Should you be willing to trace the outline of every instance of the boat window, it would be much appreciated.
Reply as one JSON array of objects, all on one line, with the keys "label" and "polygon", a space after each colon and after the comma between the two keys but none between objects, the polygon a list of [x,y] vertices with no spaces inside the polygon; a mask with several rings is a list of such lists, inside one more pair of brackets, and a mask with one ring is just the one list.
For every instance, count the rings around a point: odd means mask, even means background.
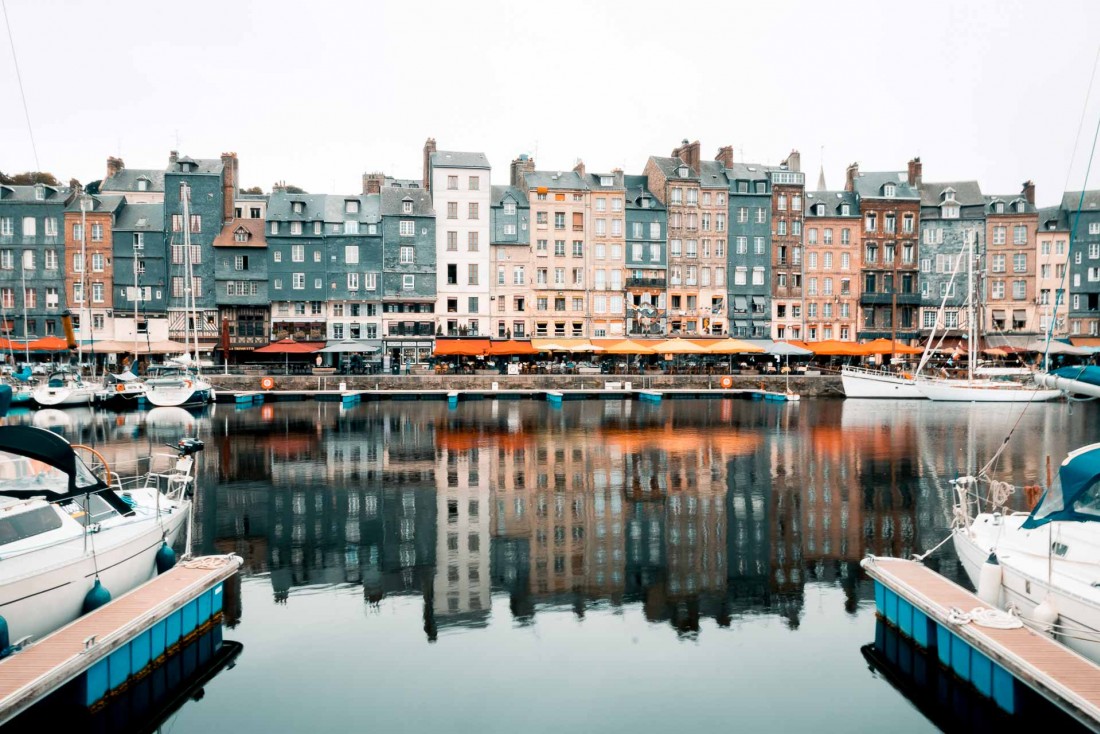
[{"label": "boat window", "polygon": [[1100,520],[1100,482],[1096,482],[1090,487],[1079,495],[1075,503],[1074,508],[1078,513],[1093,516]]},{"label": "boat window", "polygon": [[50,506],[46,506],[0,518],[0,545],[14,542],[60,528],[62,524],[62,520],[54,508]]},{"label": "boat window", "polygon": [[[68,477],[63,471],[47,464],[21,455],[0,451],[0,494],[5,494],[5,489],[15,492],[41,491],[62,494],[69,492]],[[99,482],[95,476],[79,457],[75,457],[76,471],[76,488],[81,489],[98,486]]]}]

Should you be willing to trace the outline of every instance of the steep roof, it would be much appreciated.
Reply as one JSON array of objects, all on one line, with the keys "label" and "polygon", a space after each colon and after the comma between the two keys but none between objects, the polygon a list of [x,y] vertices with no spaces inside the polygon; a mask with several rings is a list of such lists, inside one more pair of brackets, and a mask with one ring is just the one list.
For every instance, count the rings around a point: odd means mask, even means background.
[{"label": "steep roof", "polygon": [[[221,159],[193,159],[187,156],[179,157],[175,163],[170,163],[165,170],[166,173],[220,174],[223,172],[224,165]],[[194,164],[194,170],[186,170],[185,165]]]},{"label": "steep roof", "polygon": [[[994,205],[999,202],[1005,204],[1005,214],[1016,214],[1020,213],[1029,214],[1035,214],[1038,210],[1034,205],[1027,201],[1026,197],[1021,193],[1016,194],[1002,195],[992,195],[984,197],[984,202],[986,213],[994,213]],[[1017,212],[1015,207],[1020,202],[1024,203],[1022,212]]]},{"label": "steep roof", "polygon": [[[667,178],[674,179],[698,179],[698,174],[694,169],[678,157],[673,157],[651,156],[650,159],[660,168]],[[682,176],[679,173],[680,167],[687,167],[688,171],[688,176]]]},{"label": "steep roof", "polygon": [[[92,208],[87,210],[89,213],[96,212],[100,213],[105,212],[114,212],[125,203],[125,198],[120,195],[108,195],[104,196],[92,195],[88,195],[86,199],[92,202]],[[78,212],[82,211],[82,203],[84,197],[73,197],[73,199],[66,208],[66,212]]]},{"label": "steep roof", "polygon": [[722,163],[718,161],[702,161],[700,164],[699,178],[701,186],[707,188],[719,188],[724,189],[728,188],[728,180],[725,173],[725,169]]},{"label": "steep roof", "polygon": [[45,198],[41,200],[36,198],[36,191],[37,185],[15,185],[1,184],[0,189],[0,201],[47,202],[54,202],[65,199],[71,192],[70,186],[57,186],[43,185]]},{"label": "steep roof", "polygon": [[[647,188],[648,178],[643,175],[628,175],[623,177],[626,190],[626,209],[665,211],[665,206],[660,203]],[[648,196],[650,200],[648,207],[641,207],[640,202],[643,196]]]},{"label": "steep roof", "polygon": [[769,167],[761,164],[735,162],[732,167],[725,170],[727,178],[731,183],[735,180],[764,181],[768,180]]},{"label": "steep roof", "polygon": [[923,182],[919,188],[921,199],[921,205],[925,207],[939,207],[943,202],[943,192],[950,187],[955,193],[955,201],[961,206],[980,206],[985,203],[978,181],[968,181],[934,182]]},{"label": "steep roof", "polygon": [[[430,195],[425,189],[383,188],[381,192],[381,213],[385,216],[407,216],[434,217],[434,209]],[[407,199],[412,200],[412,213],[403,212],[402,202]]]},{"label": "steep roof", "polygon": [[516,201],[518,207],[525,207],[530,206],[526,192],[516,187],[500,185],[493,185],[491,188],[491,206],[501,206],[506,195]]},{"label": "steep roof", "polygon": [[[818,204],[825,204],[825,212],[821,217],[835,217],[846,216],[851,218],[859,218],[860,214],[857,197],[854,192],[844,191],[819,191],[815,192],[806,192],[804,200],[806,218],[818,217],[813,208]],[[840,214],[842,204],[849,204],[849,213],[845,215]]]},{"label": "steep roof", "polygon": [[[265,235],[265,222],[261,219],[231,219],[226,222],[221,231],[213,240],[213,247],[253,247],[262,248],[267,246]],[[244,230],[247,236],[247,241],[241,242],[236,240],[237,230]]]},{"label": "steep roof", "polygon": [[137,231],[164,231],[164,203],[142,203],[140,204],[127,204],[119,213],[114,225],[114,230]]},{"label": "steep roof", "polygon": [[[610,191],[621,190],[624,188],[623,181],[623,174],[620,170],[619,172],[603,173],[595,173],[587,174],[585,178],[591,190],[596,191]],[[606,186],[602,185],[601,180],[606,177],[610,177],[612,181],[611,185]]]},{"label": "steep roof", "polygon": [[165,171],[156,169],[129,169],[123,168],[114,175],[103,180],[100,185],[100,192],[104,193],[113,192],[138,192],[138,180],[144,178],[149,182],[145,191],[163,193],[165,189]]},{"label": "steep roof", "polygon": [[525,177],[528,189],[540,188],[570,190],[589,190],[588,183],[575,171],[534,171],[526,173]]},{"label": "steep roof", "polygon": [[1038,208],[1038,221],[1040,231],[1068,231],[1070,230],[1068,213],[1060,206]]},{"label": "steep roof", "polygon": [[[1068,191],[1063,194],[1061,207],[1071,215],[1076,212],[1081,201],[1081,191]],[[1082,212],[1090,212],[1100,210],[1100,190],[1085,191],[1082,208]]]},{"label": "steep roof", "polygon": [[[353,194],[351,195],[327,195],[323,210],[323,217],[326,222],[341,222],[356,219],[363,222],[376,223],[381,220],[381,194]],[[359,212],[355,215],[349,214],[346,210],[346,203],[350,200],[359,201]]]},{"label": "steep roof", "polygon": [[433,167],[448,168],[460,168],[489,169],[490,165],[486,155],[481,152],[440,151],[432,152],[430,160]]},{"label": "steep roof", "polygon": [[888,198],[903,200],[913,200],[920,199],[920,192],[908,184],[908,171],[890,171],[888,172],[860,172],[854,182],[855,192],[862,198],[884,198],[883,187],[888,183],[896,185],[895,195]]},{"label": "steep roof", "polygon": [[[268,201],[266,216],[268,220],[284,221],[286,220],[305,221],[315,220],[324,218],[326,200],[326,195],[320,194],[297,194],[280,191],[272,193]],[[304,204],[304,211],[300,213],[294,213],[292,207],[294,202],[300,202]]]}]

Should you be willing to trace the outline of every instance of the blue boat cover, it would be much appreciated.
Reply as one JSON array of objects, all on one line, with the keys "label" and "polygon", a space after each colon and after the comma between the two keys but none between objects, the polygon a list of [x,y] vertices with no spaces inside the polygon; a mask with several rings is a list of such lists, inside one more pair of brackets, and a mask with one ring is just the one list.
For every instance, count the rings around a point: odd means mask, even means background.
[{"label": "blue boat cover", "polygon": [[1070,453],[1060,467],[1057,479],[1045,493],[1022,527],[1029,530],[1051,521],[1100,521],[1100,442],[1079,449]]},{"label": "blue boat cover", "polygon": [[1090,384],[1100,386],[1100,366],[1086,365],[1088,366],[1075,366],[1063,367],[1053,371],[1053,374],[1064,379],[1076,380]]}]

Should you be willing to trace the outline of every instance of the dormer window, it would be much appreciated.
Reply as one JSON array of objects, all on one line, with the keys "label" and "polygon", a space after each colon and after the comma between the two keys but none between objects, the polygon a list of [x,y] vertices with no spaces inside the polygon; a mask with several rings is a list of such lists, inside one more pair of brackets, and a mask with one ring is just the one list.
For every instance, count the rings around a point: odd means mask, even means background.
[{"label": "dormer window", "polygon": [[640,201],[640,207],[644,209],[650,208],[650,197],[642,197]]},{"label": "dormer window", "polygon": [[689,173],[688,167],[684,166],[679,166],[678,173],[679,177],[684,178],[688,177]]},{"label": "dormer window", "polygon": [[148,190],[149,181],[144,178],[139,178],[137,181],[137,190],[140,192],[144,192]]},{"label": "dormer window", "polygon": [[994,212],[999,214],[1003,214],[1005,210],[1003,202],[996,202],[994,205]]},{"label": "dormer window", "polygon": [[840,212],[842,216],[850,216],[850,205],[846,203],[841,205],[841,210]]},{"label": "dormer window", "polygon": [[949,187],[942,192],[942,200],[946,202],[951,202],[955,201],[955,190]]},{"label": "dormer window", "polygon": [[35,187],[35,198],[40,201],[45,199],[45,187],[41,184],[37,184]]},{"label": "dormer window", "polygon": [[413,202],[411,200],[407,199],[402,201],[402,213],[412,213]]},{"label": "dormer window", "polygon": [[600,176],[600,185],[604,187],[609,187],[613,186],[613,176]]},{"label": "dormer window", "polygon": [[292,203],[292,212],[295,214],[302,214],[304,211],[304,202],[296,201]]},{"label": "dormer window", "polygon": [[346,200],[345,205],[345,212],[348,214],[357,214],[359,211],[359,201],[352,199],[350,200]]},{"label": "dormer window", "polygon": [[248,242],[251,236],[249,231],[245,227],[240,227],[234,231],[234,242],[244,243]]},{"label": "dormer window", "polygon": [[818,216],[824,216],[825,212],[825,206],[823,203],[819,203],[814,206],[814,213]]},{"label": "dormer window", "polygon": [[515,201],[509,200],[505,201],[503,206],[504,214],[511,216],[516,214],[517,210],[517,206]]},{"label": "dormer window", "polygon": [[1014,204],[1016,213],[1024,213],[1026,204],[1022,201],[1018,201]]},{"label": "dormer window", "polygon": [[893,198],[896,194],[896,185],[889,183],[884,185],[883,189],[883,193],[884,197],[888,197]]},{"label": "dormer window", "polygon": [[960,210],[959,206],[954,204],[946,204],[942,206],[942,218],[947,219],[955,219],[959,218]]}]

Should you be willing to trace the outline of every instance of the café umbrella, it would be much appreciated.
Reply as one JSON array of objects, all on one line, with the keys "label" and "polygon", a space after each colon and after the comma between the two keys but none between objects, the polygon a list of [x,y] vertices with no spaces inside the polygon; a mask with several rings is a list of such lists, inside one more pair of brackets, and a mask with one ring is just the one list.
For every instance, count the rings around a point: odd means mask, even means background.
[{"label": "caf\u00e9 umbrella", "polygon": [[290,338],[285,338],[254,350],[255,353],[272,354],[285,354],[285,373],[289,375],[289,354],[306,354],[313,353],[319,350],[320,345],[316,343],[304,342],[298,342]]}]

